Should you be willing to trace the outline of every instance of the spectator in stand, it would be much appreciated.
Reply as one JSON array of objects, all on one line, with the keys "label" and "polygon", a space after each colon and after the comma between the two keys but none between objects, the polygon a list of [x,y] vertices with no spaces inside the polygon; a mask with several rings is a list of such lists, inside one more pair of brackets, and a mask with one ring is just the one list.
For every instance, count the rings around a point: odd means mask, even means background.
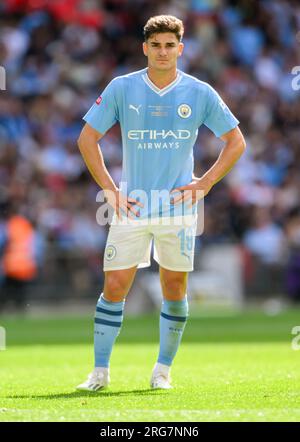
[{"label": "spectator in stand", "polygon": [[[2,257],[1,261],[4,280],[1,288],[0,305],[0,312],[10,303],[13,303],[16,310],[24,312],[26,308],[26,302],[28,286],[36,279],[39,265],[42,261],[42,246],[41,239],[34,227],[23,215],[10,213],[6,221],[1,226],[2,248]],[[8,208],[8,212],[12,209]]]}]

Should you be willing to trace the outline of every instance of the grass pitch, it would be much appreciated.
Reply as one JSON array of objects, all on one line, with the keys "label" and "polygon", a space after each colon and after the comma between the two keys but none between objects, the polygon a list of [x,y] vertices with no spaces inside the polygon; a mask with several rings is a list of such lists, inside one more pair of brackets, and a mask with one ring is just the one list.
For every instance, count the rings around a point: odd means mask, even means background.
[{"label": "grass pitch", "polygon": [[111,383],[110,388],[95,394],[74,391],[74,387],[85,379],[93,365],[93,314],[88,318],[1,318],[0,323],[7,331],[7,349],[0,352],[0,421],[99,421],[118,422],[141,421],[155,422],[194,421],[300,421],[300,351],[294,351],[291,346],[293,326],[300,325],[300,312],[296,310],[282,313],[272,317],[259,313],[245,313],[222,317],[190,317],[187,325],[182,344],[177,355],[172,372],[174,389],[169,391],[154,391],[149,388],[149,379],[158,351],[158,326],[159,314],[137,318],[125,317],[121,333],[115,346],[111,361]]}]

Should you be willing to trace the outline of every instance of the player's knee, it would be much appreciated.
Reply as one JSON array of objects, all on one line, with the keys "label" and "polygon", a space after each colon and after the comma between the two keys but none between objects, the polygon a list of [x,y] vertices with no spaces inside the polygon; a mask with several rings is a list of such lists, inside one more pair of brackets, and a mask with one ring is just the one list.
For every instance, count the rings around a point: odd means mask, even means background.
[{"label": "player's knee", "polygon": [[110,276],[106,276],[105,280],[104,291],[104,295],[106,299],[112,302],[120,302],[126,297],[128,289],[127,288],[127,281],[123,280],[125,279],[118,275],[108,275]]},{"label": "player's knee", "polygon": [[164,298],[168,300],[174,300],[174,301],[183,299],[186,293],[186,282],[185,278],[179,278],[175,277],[177,278],[169,278],[163,281],[162,280]]}]

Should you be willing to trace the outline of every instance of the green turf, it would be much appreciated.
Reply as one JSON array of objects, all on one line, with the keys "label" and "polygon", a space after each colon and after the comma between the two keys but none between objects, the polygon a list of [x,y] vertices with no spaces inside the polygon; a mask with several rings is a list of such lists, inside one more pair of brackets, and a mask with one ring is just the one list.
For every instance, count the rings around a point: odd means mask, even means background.
[{"label": "green turf", "polygon": [[292,351],[291,344],[293,327],[300,324],[300,312],[296,310],[270,317],[260,313],[248,313],[222,317],[190,317],[183,340],[172,371],[174,389],[170,391],[153,391],[149,389],[149,377],[157,354],[158,324],[158,315],[139,318],[125,318],[122,331],[114,350],[111,362],[111,387],[97,394],[74,392],[74,386],[84,380],[92,365],[93,360],[92,335],[92,318],[3,318],[0,323],[7,330],[7,349],[0,352],[1,379],[0,384],[0,421],[154,421],[300,421],[300,351]]}]

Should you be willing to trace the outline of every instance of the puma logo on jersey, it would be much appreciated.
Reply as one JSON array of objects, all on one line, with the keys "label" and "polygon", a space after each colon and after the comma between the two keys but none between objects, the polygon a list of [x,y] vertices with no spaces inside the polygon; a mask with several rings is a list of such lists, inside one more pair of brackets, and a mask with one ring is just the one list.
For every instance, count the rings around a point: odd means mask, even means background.
[{"label": "puma logo on jersey", "polygon": [[129,109],[135,110],[139,116],[139,110],[142,105],[140,105],[137,107],[136,107],[131,104],[129,105]]}]

